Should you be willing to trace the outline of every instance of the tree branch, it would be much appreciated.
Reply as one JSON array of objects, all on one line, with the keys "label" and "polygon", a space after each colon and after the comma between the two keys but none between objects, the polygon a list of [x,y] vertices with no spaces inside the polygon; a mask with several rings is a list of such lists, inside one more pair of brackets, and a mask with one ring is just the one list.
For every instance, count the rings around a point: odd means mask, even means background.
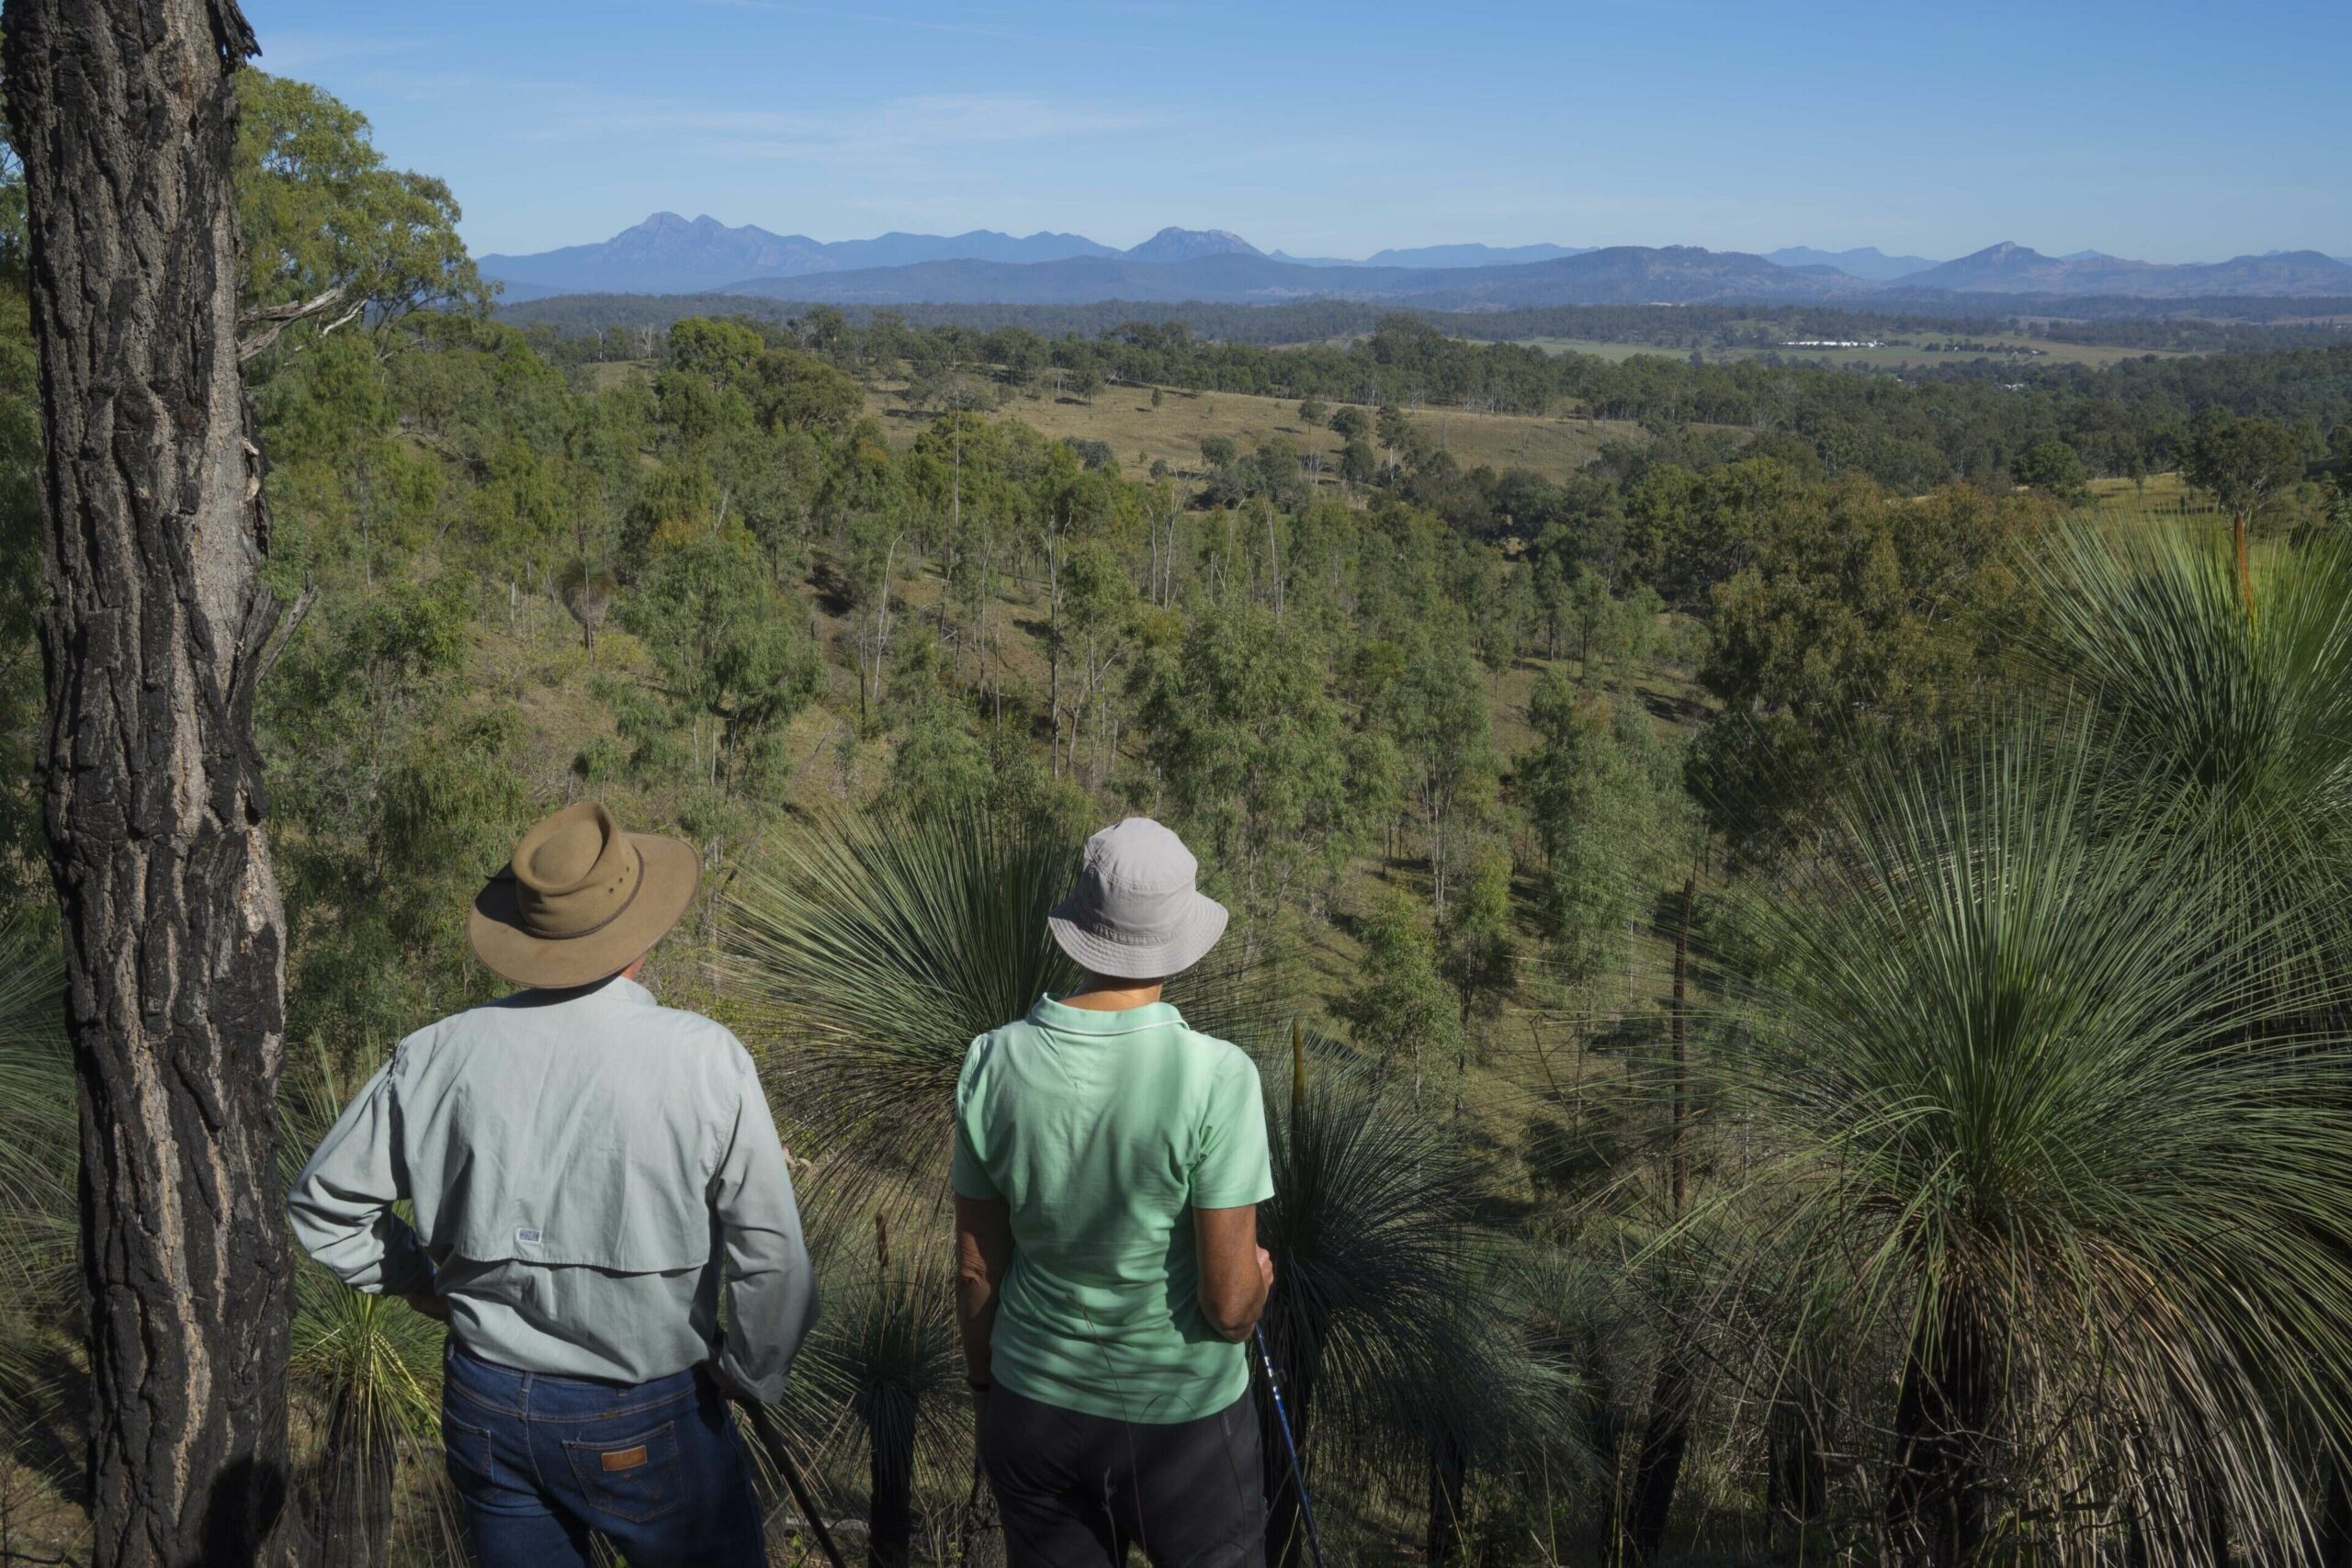
[{"label": "tree branch", "polygon": [[[266,330],[241,337],[238,352],[240,365],[250,361],[271,345],[290,326],[330,310],[343,301],[350,284],[341,281],[308,300],[279,305],[243,313],[240,321],[241,334],[266,323]],[[366,308],[364,299],[325,328],[321,336],[355,319]]]},{"label": "tree branch", "polygon": [[265,681],[316,602],[320,592],[314,581],[306,581],[295,603],[277,626],[260,656],[254,680],[255,689]]}]

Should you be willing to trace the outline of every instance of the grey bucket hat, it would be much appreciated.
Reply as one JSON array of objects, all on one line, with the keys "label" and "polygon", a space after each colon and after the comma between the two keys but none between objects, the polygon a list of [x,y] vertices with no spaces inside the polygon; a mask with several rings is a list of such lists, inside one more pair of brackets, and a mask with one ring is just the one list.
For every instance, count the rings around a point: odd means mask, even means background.
[{"label": "grey bucket hat", "polygon": [[1227,928],[1229,911],[1196,890],[1197,862],[1175,832],[1149,818],[1131,818],[1095,834],[1087,844],[1078,884],[1048,917],[1048,927],[1063,952],[1091,973],[1115,978],[1152,979],[1171,976],[1193,965],[1213,948]]}]

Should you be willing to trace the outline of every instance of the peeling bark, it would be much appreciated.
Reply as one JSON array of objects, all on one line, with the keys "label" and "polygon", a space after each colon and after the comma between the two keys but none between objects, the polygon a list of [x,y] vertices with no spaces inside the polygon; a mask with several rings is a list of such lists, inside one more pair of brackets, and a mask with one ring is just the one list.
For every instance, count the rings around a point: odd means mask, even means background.
[{"label": "peeling bark", "polygon": [[255,46],[234,0],[11,0],[5,17],[8,107],[28,187],[31,288],[47,439],[45,570],[52,601],[40,627],[48,689],[44,814],[63,920],[81,1119],[83,1267],[94,1390],[89,1462],[97,1568],[254,1563],[277,1553],[287,1494],[285,1364],[292,1292],[278,1203],[272,1102],[282,1051],[283,914],[266,844],[253,696],[277,611],[259,574],[269,544],[257,451],[238,360],[233,74]]}]

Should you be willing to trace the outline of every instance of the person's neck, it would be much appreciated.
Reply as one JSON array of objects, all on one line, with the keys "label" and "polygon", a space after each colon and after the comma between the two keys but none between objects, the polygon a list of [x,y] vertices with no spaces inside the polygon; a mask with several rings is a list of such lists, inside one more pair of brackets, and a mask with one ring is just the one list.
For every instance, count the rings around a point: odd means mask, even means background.
[{"label": "person's neck", "polygon": [[1061,999],[1063,1005],[1090,1010],[1118,1011],[1151,1005],[1161,1000],[1164,982],[1155,981],[1141,983],[1120,981],[1094,977],[1088,980],[1077,990]]}]

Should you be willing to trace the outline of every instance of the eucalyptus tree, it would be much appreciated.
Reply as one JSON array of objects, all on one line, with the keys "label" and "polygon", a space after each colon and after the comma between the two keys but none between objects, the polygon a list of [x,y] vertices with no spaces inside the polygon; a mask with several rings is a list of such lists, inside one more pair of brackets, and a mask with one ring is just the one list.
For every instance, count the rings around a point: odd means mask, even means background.
[{"label": "eucalyptus tree", "polygon": [[5,49],[8,122],[25,164],[46,459],[47,839],[62,909],[82,1116],[84,1268],[92,1378],[89,1473],[98,1565],[246,1560],[262,1551],[286,1517],[285,1380],[292,1269],[276,1201],[273,1097],[282,1055],[285,922],[266,843],[253,704],[279,615],[264,578],[271,536],[242,365],[239,239],[233,202],[237,73],[258,46],[235,0],[25,0],[9,7]]}]

